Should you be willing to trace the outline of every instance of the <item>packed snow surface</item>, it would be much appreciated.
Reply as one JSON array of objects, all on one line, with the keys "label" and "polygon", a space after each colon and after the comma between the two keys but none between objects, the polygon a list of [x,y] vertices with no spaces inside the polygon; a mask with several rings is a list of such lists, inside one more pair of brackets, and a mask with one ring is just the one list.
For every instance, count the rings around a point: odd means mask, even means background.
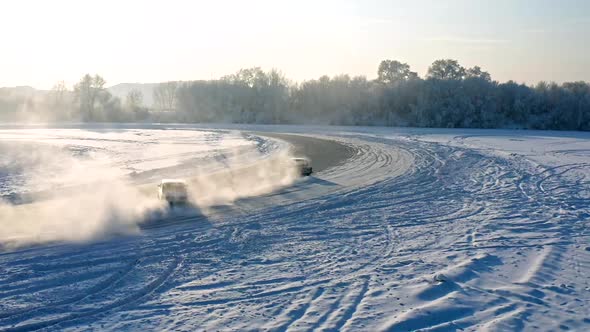
[{"label": "packed snow surface", "polygon": [[[209,159],[224,160],[231,149],[214,150],[210,146],[246,146],[236,159],[249,166],[240,169],[237,181],[289,147],[285,144],[264,136],[264,132],[289,133],[332,142],[346,148],[346,158],[304,179],[283,181],[271,191],[259,191],[204,208],[162,209],[134,233],[72,242],[67,239],[24,246],[9,247],[0,254],[0,329],[19,331],[42,330],[292,330],[412,331],[417,330],[569,330],[586,331],[590,329],[590,207],[590,137],[589,133],[481,130],[447,130],[341,127],[254,126],[169,128],[122,129],[117,133],[67,133],[68,139],[83,150],[107,149],[109,169],[128,169],[135,173],[125,186],[141,186],[173,170],[189,176],[192,169],[219,177],[220,167],[196,167]],[[54,132],[0,132],[2,143],[36,134],[35,144],[54,143]],[[156,161],[145,160],[142,135],[161,137],[171,145],[155,147]],[[3,181],[9,182],[27,172],[4,161]],[[235,185],[218,182],[207,191],[235,189]],[[5,206],[26,208],[37,203],[13,201]],[[317,155],[333,158],[328,150]],[[194,142],[178,148],[176,142]]]}]

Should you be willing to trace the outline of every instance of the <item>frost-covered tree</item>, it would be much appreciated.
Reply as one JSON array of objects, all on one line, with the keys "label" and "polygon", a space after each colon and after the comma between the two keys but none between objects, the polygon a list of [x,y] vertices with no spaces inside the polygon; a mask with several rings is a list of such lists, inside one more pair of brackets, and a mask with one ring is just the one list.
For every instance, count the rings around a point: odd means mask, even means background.
[{"label": "frost-covered tree", "polygon": [[418,78],[417,73],[410,71],[410,67],[407,63],[402,63],[396,60],[383,60],[380,64],[378,68],[378,81],[384,83],[388,84]]},{"label": "frost-covered tree", "polygon": [[[68,91],[63,84],[58,84],[50,93],[34,95],[27,89],[18,94],[11,90],[0,89],[0,120],[21,119],[23,115],[38,119],[98,121],[139,121],[281,123],[448,127],[479,128],[520,128],[574,130],[590,130],[590,85],[585,82],[570,82],[561,84],[541,82],[533,87],[511,81],[500,83],[493,81],[491,75],[477,66],[465,69],[455,60],[436,60],[429,68],[427,78],[423,80],[410,70],[409,65],[395,60],[383,60],[377,68],[377,80],[369,80],[363,76],[352,77],[348,75],[325,76],[293,84],[278,70],[265,71],[259,67],[246,68],[216,80],[160,83],[154,90],[155,109],[150,110],[142,106],[142,97],[140,91],[132,91],[125,97],[124,106],[104,88],[106,82],[98,75],[86,75],[75,85],[73,93]],[[55,106],[62,103],[71,105],[67,107]]]},{"label": "frost-covered tree", "polygon": [[488,72],[482,71],[482,70],[479,66],[475,66],[471,68],[470,68],[465,71],[465,78],[477,78],[482,79],[487,81],[491,81],[491,76]]},{"label": "frost-covered tree", "polygon": [[466,72],[465,68],[460,65],[457,60],[447,59],[443,59],[441,60],[437,60],[429,67],[428,72],[428,78],[438,79],[443,80],[460,80],[464,78]]}]

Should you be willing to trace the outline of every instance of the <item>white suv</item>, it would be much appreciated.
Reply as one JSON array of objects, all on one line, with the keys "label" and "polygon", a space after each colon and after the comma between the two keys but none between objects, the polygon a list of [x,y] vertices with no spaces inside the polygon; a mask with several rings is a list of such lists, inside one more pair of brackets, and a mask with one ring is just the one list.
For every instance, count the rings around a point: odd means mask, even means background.
[{"label": "white suv", "polygon": [[188,194],[187,185],[185,181],[181,180],[168,179],[164,179],[158,186],[158,198],[162,200],[166,200],[172,207],[175,204],[185,204],[188,200]]}]

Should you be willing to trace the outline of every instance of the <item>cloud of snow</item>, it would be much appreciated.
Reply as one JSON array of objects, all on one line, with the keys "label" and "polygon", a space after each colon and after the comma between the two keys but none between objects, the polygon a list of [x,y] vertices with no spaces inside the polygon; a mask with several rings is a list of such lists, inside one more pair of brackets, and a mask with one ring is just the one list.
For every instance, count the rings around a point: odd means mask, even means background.
[{"label": "cloud of snow", "polygon": [[[17,197],[9,200],[0,201],[0,247],[8,248],[31,244],[58,241],[83,242],[92,241],[117,234],[134,234],[141,231],[140,224],[145,221],[166,217],[167,204],[156,197],[156,184],[138,185],[131,182],[126,171],[99,150],[94,150],[84,147],[71,147],[63,148],[42,144],[11,143],[0,143],[0,190],[4,181],[17,181],[9,186],[18,188]],[[191,204],[207,215],[212,212],[212,207],[233,204],[239,199],[266,194],[293,183],[299,175],[289,153],[283,150],[269,155],[256,152],[246,154],[237,151],[225,153],[210,165],[195,165],[194,176],[185,179],[188,183]]]},{"label": "cloud of snow", "polygon": [[127,181],[123,172],[102,156],[91,152],[84,152],[80,155],[74,155],[80,153],[47,146],[16,144],[16,145],[0,144],[1,157],[0,169],[8,170],[14,177],[23,179],[18,185],[29,190],[31,202],[20,204],[5,201],[0,203],[0,246],[8,247],[53,241],[68,241],[79,242],[88,241],[115,234],[139,232],[138,223],[151,211],[163,208],[163,204],[152,195],[147,195]]},{"label": "cloud of snow", "polygon": [[217,161],[220,165],[220,171],[198,175],[188,181],[191,202],[200,208],[206,215],[212,206],[229,205],[240,199],[267,194],[289,185],[293,183],[299,176],[291,155],[289,151],[283,150],[270,156],[253,158],[242,154],[229,155],[222,161]]}]

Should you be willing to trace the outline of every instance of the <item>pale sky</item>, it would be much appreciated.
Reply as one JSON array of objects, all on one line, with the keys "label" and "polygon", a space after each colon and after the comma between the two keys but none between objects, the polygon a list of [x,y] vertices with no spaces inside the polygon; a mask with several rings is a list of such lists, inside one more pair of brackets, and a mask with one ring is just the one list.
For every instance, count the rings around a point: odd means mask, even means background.
[{"label": "pale sky", "polygon": [[153,82],[218,78],[242,68],[259,66],[266,70],[276,67],[294,82],[343,73],[374,78],[380,60],[391,59],[406,62],[423,77],[434,59],[454,58],[467,67],[478,65],[490,72],[495,80],[504,81],[511,79],[520,82],[590,80],[590,0],[293,0],[232,0],[186,1],[179,0],[127,1],[6,0],[1,2],[0,27],[0,86],[27,85],[47,90],[62,79],[70,86],[86,73],[98,73],[106,79],[108,86],[126,82]]}]

